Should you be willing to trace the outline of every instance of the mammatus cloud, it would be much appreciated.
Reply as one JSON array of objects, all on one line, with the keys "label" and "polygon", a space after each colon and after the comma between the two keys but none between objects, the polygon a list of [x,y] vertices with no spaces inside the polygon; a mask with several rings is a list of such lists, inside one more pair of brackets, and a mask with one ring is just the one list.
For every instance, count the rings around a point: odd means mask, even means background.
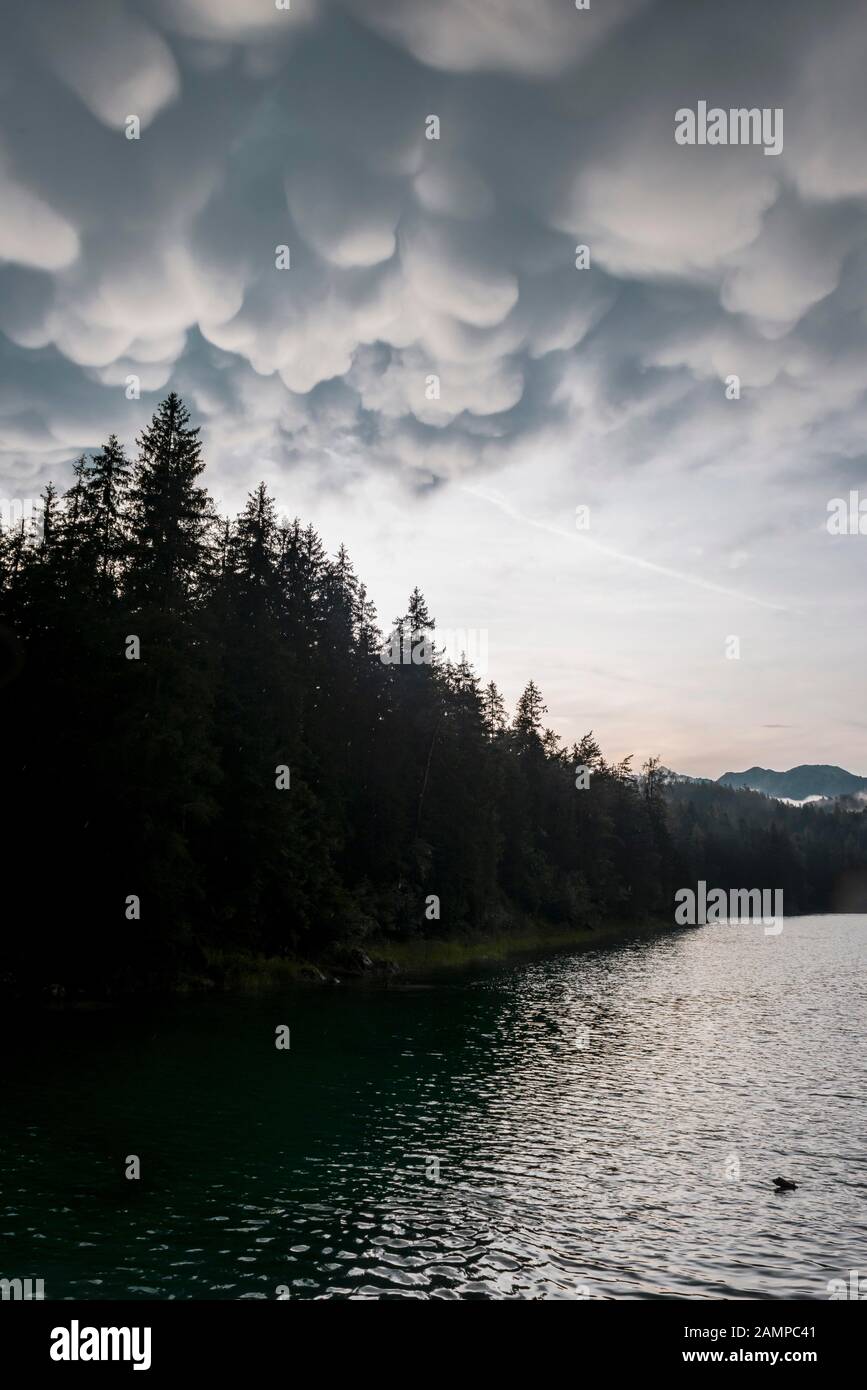
[{"label": "mammatus cloud", "polygon": [[[439,7],[393,0],[294,0],[288,12],[262,0],[141,0],[137,3],[39,1],[7,10],[4,26],[0,327],[7,341],[0,461],[10,478],[40,477],[112,429],[131,437],[169,381],[190,394],[215,440],[249,428],[251,477],[264,454],[276,464],[315,452],[325,486],[342,486],[354,454],[418,483],[496,467],[558,427],[563,439],[617,436],[611,466],[641,466],[627,436],[637,409],[644,449],[676,436],[732,372],[741,378],[745,396],[724,426],[730,458],[746,458],[778,430],[819,458],[853,445],[839,417],[863,401],[867,371],[856,337],[835,327],[863,314],[867,171],[854,117],[865,110],[862,78],[866,27],[856,5],[788,6],[786,33],[772,46],[741,7],[620,2],[581,11],[554,0],[529,8],[518,0],[452,0]],[[751,148],[685,148],[674,143],[674,111],[688,99],[785,107],[786,148],[776,161]],[[712,39],[743,30],[748,57]],[[576,245],[587,244],[590,265],[576,269]],[[140,139],[127,139],[128,117],[138,118]],[[277,269],[278,246],[288,247],[289,268]],[[142,399],[128,399],[129,378],[138,378]],[[248,466],[233,447],[231,468]]]},{"label": "mammatus cloud", "polygon": [[121,0],[77,0],[75,7],[58,5],[48,0],[35,0],[24,21],[31,33],[34,57],[84,104],[87,109],[111,130],[118,130],[130,113],[136,113],[143,128],[149,125],[160,112],[180,95],[180,75],[170,47],[158,33]]},{"label": "mammatus cloud", "polygon": [[358,0],[347,7],[383,34],[403,44],[416,59],[433,67],[459,73],[491,72],[516,74],[536,79],[563,73],[589,59],[615,28],[642,10],[647,0],[609,0],[605,6],[587,7],[575,17],[579,7],[562,4],[555,0],[539,0],[530,8],[520,0],[447,0],[436,6],[407,3],[397,0]]},{"label": "mammatus cloud", "polygon": [[0,257],[6,262],[51,272],[67,267],[76,260],[80,252],[80,239],[74,227],[48,204],[15,179],[5,155],[0,148],[0,184],[2,188],[3,208],[0,224]]},{"label": "mammatus cloud", "polygon": [[[828,548],[825,502],[862,484],[867,432],[867,20],[857,0],[763,6],[702,0],[610,0],[581,11],[567,0],[292,0],[288,11],[269,0],[0,0],[0,492],[28,498],[113,431],[130,444],[170,385],[203,423],[211,489],[231,507],[263,476],[281,499],[348,540],[384,610],[397,611],[408,578],[430,588],[444,626],[491,627],[491,660],[512,698],[533,669],[564,732],[581,733],[595,698],[617,723],[625,753],[652,723],[669,762],[690,768],[678,743],[717,725],[725,762],[738,762],[729,725],[809,729],[845,723],[848,613],[831,622],[858,564],[847,538]],[[675,112],[705,107],[783,110],[785,141],[774,159],[752,145],[678,145]],[[580,577],[582,671],[612,684],[583,701],[557,614]],[[726,634],[742,632],[744,663],[720,663]],[[692,651],[690,674],[671,679],[672,652]],[[592,532],[574,535],[576,505],[592,509]],[[816,759],[857,762],[857,755],[814,747]],[[772,759],[750,746],[744,762]]]}]

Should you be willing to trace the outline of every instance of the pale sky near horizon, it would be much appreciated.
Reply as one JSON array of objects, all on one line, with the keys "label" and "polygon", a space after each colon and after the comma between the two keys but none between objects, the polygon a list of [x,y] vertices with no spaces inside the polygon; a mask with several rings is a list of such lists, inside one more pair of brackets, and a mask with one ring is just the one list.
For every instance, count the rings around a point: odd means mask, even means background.
[{"label": "pale sky near horizon", "polygon": [[[867,774],[866,535],[829,535],[828,501],[867,486],[867,12],[862,2],[796,0],[593,0],[587,12],[564,0],[292,0],[288,12],[269,0],[3,0],[0,64],[0,495],[8,501],[36,496],[48,478],[67,483],[72,460],[115,431],[129,446],[168,389],[178,390],[203,428],[209,489],[229,511],[264,477],[284,511],[314,522],[331,552],[344,540],[386,627],[417,583],[441,629],[486,633],[487,668],[512,706],[530,675],[544,692],[550,725],[570,742],[592,727],[609,758],[656,753],[674,770],[708,777],[748,767],[830,762]],[[699,104],[783,110],[784,147],[677,145],[675,111]],[[590,246],[590,268],[575,269],[576,245]],[[290,269],[275,268],[276,246],[290,247]],[[129,374],[141,378],[141,399],[126,399]],[[740,376],[740,399],[725,398],[729,375]],[[430,374],[440,377],[440,400],[425,396]],[[140,120],[140,139],[125,138],[131,114]],[[589,527],[577,529],[575,508],[589,507]]]}]

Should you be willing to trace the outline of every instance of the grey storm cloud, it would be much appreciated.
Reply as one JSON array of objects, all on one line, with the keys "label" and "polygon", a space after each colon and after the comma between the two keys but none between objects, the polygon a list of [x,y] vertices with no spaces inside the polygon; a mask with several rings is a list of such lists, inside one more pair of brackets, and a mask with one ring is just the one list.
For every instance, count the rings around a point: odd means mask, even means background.
[{"label": "grey storm cloud", "polygon": [[[799,467],[860,456],[867,422],[867,139],[867,21],[862,4],[796,1],[763,6],[758,24],[755,3],[606,1],[580,12],[566,0],[342,0],[292,0],[288,11],[261,0],[32,0],[3,8],[0,92],[0,466],[7,491],[31,488],[113,430],[130,440],[171,382],[203,421],[216,474],[256,475],[258,461],[316,463],[324,487],[343,487],[362,469],[386,468],[416,487],[441,483],[576,439],[600,441],[609,467],[633,467],[664,449],[694,469],[712,453],[785,471],[797,446]],[[674,110],[699,102],[784,109],[785,147],[777,159],[751,147],[679,147],[674,140]],[[744,396],[734,411],[722,383],[737,373]],[[590,246],[590,269],[575,269],[576,245]],[[290,247],[291,269],[275,268],[277,246]],[[128,376],[141,379],[141,400],[125,398]],[[141,139],[125,138],[128,116],[139,117]],[[439,117],[440,140],[426,139],[426,118]],[[440,378],[438,400],[425,389],[430,375]]]}]

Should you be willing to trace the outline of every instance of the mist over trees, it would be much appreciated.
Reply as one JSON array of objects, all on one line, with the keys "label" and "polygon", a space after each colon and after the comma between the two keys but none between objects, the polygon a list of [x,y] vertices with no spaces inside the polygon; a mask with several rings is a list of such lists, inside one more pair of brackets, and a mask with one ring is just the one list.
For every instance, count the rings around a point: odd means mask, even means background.
[{"label": "mist over trees", "polygon": [[[330,557],[312,526],[281,519],[263,484],[233,521],[219,517],[204,486],[200,433],[174,393],[161,404],[131,459],[114,435],[95,456],[80,459],[62,503],[53,484],[46,489],[38,528],[23,521],[0,535],[0,603],[7,867],[1,969],[17,986],[110,989],[165,982],[201,966],[209,947],[319,959],[337,942],[515,930],[528,921],[568,927],[673,914],[673,891],[702,877],[719,887],[781,887],[788,912],[832,909],[839,881],[865,861],[867,815],[789,809],[748,793],[669,785],[656,759],[635,776],[628,761],[610,765],[591,732],[568,749],[546,725],[544,696],[530,679],[511,719],[496,685],[437,651],[435,620],[418,588],[385,632],[344,547]],[[422,643],[429,661],[381,659]]]}]

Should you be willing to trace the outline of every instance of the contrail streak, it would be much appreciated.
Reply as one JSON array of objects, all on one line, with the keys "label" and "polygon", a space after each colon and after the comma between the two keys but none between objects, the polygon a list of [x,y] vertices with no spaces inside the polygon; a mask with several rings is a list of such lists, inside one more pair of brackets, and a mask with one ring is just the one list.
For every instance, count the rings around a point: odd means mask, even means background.
[{"label": "contrail streak", "polygon": [[573,532],[544,521],[539,521],[516,509],[498,495],[475,488],[461,487],[462,491],[493,505],[516,521],[568,540],[580,538],[583,544],[589,546],[599,553],[619,561],[624,564],[659,574],[685,584],[753,604],[773,611],[786,612],[791,611],[785,606],[690,575],[635,555],[622,553],[591,538],[582,532]]}]

